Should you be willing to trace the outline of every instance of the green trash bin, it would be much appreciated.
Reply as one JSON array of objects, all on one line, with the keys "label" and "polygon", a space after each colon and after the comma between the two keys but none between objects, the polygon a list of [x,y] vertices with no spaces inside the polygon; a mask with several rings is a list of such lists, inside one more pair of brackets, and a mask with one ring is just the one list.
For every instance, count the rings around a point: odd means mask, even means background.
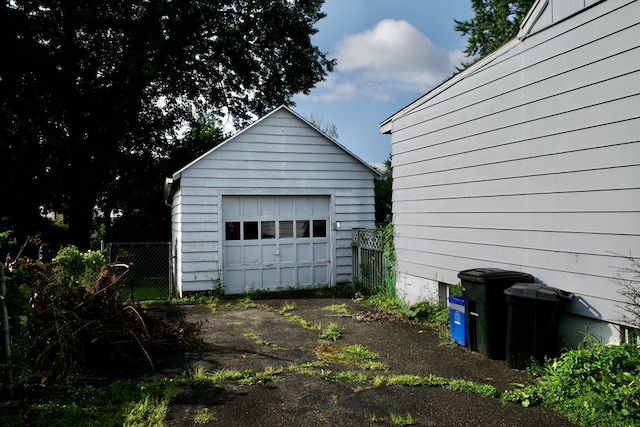
[{"label": "green trash bin", "polygon": [[534,360],[541,361],[546,357],[556,357],[559,351],[557,336],[559,313],[561,306],[573,298],[574,294],[556,288],[548,287],[534,283],[517,283],[504,291],[508,308],[507,313],[507,335],[506,358],[507,364],[512,368],[523,370]]},{"label": "green trash bin", "polygon": [[490,359],[505,360],[506,355],[507,317],[507,306],[505,300],[504,290],[517,283],[528,283],[533,282],[533,276],[526,273],[495,268],[477,268],[461,271],[458,275],[461,281],[463,295],[465,302],[465,315],[467,347],[473,351],[479,352]]}]

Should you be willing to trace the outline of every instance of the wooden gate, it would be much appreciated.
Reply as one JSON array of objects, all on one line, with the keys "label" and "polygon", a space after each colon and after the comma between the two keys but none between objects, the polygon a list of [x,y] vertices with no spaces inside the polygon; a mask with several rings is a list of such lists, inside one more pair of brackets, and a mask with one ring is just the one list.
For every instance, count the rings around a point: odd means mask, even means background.
[{"label": "wooden gate", "polygon": [[352,265],[353,283],[369,289],[374,290],[384,282],[386,271],[386,263],[384,257],[382,231],[374,230],[361,229],[357,228],[352,230]]}]

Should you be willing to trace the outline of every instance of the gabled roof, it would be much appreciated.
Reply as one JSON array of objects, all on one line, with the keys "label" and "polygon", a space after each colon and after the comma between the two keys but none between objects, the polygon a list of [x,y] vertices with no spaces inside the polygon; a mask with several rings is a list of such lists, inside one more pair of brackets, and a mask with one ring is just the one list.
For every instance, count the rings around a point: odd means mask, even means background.
[{"label": "gabled roof", "polygon": [[377,169],[363,160],[317,127],[312,124],[308,120],[285,105],[281,105],[269,113],[235,134],[220,144],[200,156],[176,172],[172,176],[172,180],[175,181],[179,180],[183,171],[187,169],[191,166],[232,141],[239,135],[266,120],[280,110],[285,110],[302,121],[325,138],[330,141],[357,161],[365,166],[373,172],[377,178],[381,175]]},{"label": "gabled roof", "polygon": [[378,169],[367,163],[338,142],[333,138],[312,124],[308,120],[285,105],[280,106],[250,125],[236,133],[218,145],[195,159],[177,171],[170,177],[165,179],[164,192],[164,200],[166,204],[170,206],[170,199],[179,186],[180,179],[184,171],[193,165],[225,145],[231,142],[239,135],[264,121],[277,112],[281,110],[286,111],[306,124],[312,129],[329,141],[334,144],[347,154],[373,172],[375,179],[382,179],[382,174]]}]

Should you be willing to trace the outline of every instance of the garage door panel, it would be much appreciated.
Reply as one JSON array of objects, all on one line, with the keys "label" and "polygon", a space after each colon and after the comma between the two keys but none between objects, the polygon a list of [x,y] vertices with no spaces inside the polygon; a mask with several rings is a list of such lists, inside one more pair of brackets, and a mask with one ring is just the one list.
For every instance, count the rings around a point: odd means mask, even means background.
[{"label": "garage door panel", "polygon": [[294,286],[296,282],[295,267],[280,267],[280,281],[282,286],[285,287]]},{"label": "garage door panel", "polygon": [[297,244],[296,246],[297,260],[299,262],[309,262],[312,260],[311,253],[311,244]]},{"label": "garage door panel", "polygon": [[263,245],[261,248],[261,255],[262,263],[265,264],[276,263],[277,261],[276,253],[277,251],[277,247],[274,243],[270,245]]},{"label": "garage door panel", "polygon": [[262,289],[262,274],[260,269],[244,269],[244,284],[246,289],[250,289],[257,290]]},{"label": "garage door panel", "polygon": [[262,197],[260,200],[260,215],[262,218],[267,217],[271,217],[275,218],[277,216],[276,203],[276,197]]},{"label": "garage door panel", "polygon": [[257,197],[243,197],[241,202],[242,210],[242,215],[246,217],[257,217],[259,213],[259,202]]},{"label": "garage door panel", "polygon": [[289,197],[280,197],[278,200],[278,216],[281,218],[286,218],[287,216],[291,216],[291,214],[294,210],[293,198]]},{"label": "garage door panel", "polygon": [[313,198],[312,201],[313,205],[312,212],[316,217],[321,218],[329,217],[329,204],[324,201],[323,199],[319,198]]},{"label": "garage door panel", "polygon": [[301,285],[311,285],[313,284],[312,279],[312,267],[308,266],[304,267],[305,266],[299,266],[301,267],[297,267],[297,282]]},{"label": "garage door panel", "polygon": [[316,266],[313,268],[314,274],[314,282],[317,283],[321,283],[325,284],[329,283],[328,280],[328,270],[327,266]]},{"label": "garage door panel", "polygon": [[308,216],[312,215],[312,205],[310,197],[299,197],[295,199],[295,213],[297,217]]},{"label": "garage door panel", "polygon": [[267,268],[262,270],[262,288],[277,288],[279,285],[277,274],[277,268]]},{"label": "garage door panel", "polygon": [[243,249],[243,253],[244,255],[243,260],[243,264],[260,264],[260,247],[257,245],[246,245]]},{"label": "garage door panel", "polygon": [[280,244],[280,263],[296,263],[296,246],[293,244]]},{"label": "garage door panel", "polygon": [[242,247],[236,246],[227,246],[225,251],[224,264],[227,265],[241,264],[243,259],[242,256]]},{"label": "garage door panel", "polygon": [[314,243],[313,246],[313,259],[316,261],[328,261],[329,259],[329,244],[325,242],[321,242],[323,243]]}]

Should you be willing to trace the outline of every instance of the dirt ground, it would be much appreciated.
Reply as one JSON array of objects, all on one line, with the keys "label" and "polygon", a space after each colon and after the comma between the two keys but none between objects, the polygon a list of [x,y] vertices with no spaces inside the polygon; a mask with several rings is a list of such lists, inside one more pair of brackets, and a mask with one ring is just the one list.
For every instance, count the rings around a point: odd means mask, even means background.
[{"label": "dirt ground", "polygon": [[[434,331],[423,325],[379,316],[369,307],[342,298],[313,298],[309,299],[275,299],[254,301],[259,307],[245,308],[233,301],[222,302],[214,315],[208,306],[190,305],[166,309],[164,315],[171,319],[198,323],[204,344],[156,374],[172,377],[197,369],[213,372],[223,369],[262,371],[269,367],[284,368],[281,377],[275,381],[246,384],[231,383],[214,386],[195,386],[184,390],[171,402],[166,424],[173,426],[194,426],[198,411],[207,411],[210,422],[198,425],[242,426],[394,426],[390,414],[398,414],[406,419],[409,413],[416,426],[572,426],[567,420],[544,408],[534,407],[525,408],[518,404],[506,403],[496,398],[484,398],[475,393],[451,391],[439,387],[379,386],[363,385],[344,380],[331,381],[315,376],[303,374],[289,368],[318,360],[319,331],[304,328],[277,311],[288,305],[290,315],[299,316],[311,324],[324,328],[331,322],[337,324],[342,334],[339,342],[346,344],[359,344],[379,354],[379,361],[388,366],[388,371],[366,371],[356,367],[335,363],[321,368],[332,372],[359,371],[370,377],[409,374],[423,376],[433,375],[490,384],[501,390],[513,388],[513,383],[524,383],[530,379],[525,374],[508,367],[504,361],[494,361],[456,345],[443,345],[443,339]],[[341,314],[327,309],[330,305],[345,304],[349,313]]]}]

